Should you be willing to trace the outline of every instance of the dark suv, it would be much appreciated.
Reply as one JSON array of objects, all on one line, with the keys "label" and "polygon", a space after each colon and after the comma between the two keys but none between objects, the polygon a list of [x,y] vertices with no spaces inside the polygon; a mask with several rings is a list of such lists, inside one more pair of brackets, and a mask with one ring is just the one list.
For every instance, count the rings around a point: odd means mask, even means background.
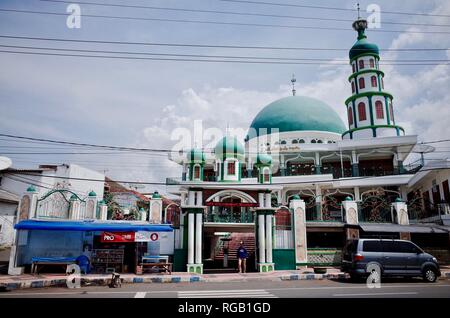
[{"label": "dark suv", "polygon": [[412,277],[419,276],[428,282],[435,282],[441,274],[439,266],[435,257],[425,252],[412,242],[404,240],[370,239],[359,239],[349,241],[344,248],[342,263],[342,271],[350,274],[351,278],[355,279],[368,276],[374,266],[379,266],[382,276],[404,276]]}]

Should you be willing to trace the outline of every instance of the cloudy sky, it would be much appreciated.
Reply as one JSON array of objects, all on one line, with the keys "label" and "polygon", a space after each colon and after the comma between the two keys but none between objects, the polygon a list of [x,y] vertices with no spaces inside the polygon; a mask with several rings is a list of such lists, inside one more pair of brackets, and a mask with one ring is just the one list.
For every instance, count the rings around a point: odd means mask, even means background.
[{"label": "cloudy sky", "polygon": [[[183,127],[191,132],[194,121],[201,120],[204,129],[215,128],[224,133],[225,127],[247,129],[253,118],[264,106],[278,98],[290,95],[290,78],[294,72],[297,79],[297,94],[318,98],[330,104],[346,123],[344,101],[352,93],[347,79],[351,71],[349,65],[342,65],[357,37],[350,23],[357,15],[349,10],[334,10],[262,5],[215,0],[136,0],[130,1],[108,0],[86,0],[78,2],[81,8],[81,29],[69,29],[66,25],[68,2],[28,0],[16,1],[1,0],[0,5],[0,36],[13,36],[113,41],[254,46],[301,47],[344,49],[315,51],[169,47],[41,41],[0,37],[0,51],[31,51],[4,46],[25,46],[93,50],[126,51],[155,53],[303,58],[322,58],[338,61],[332,65],[314,65],[256,64],[106,59],[36,55],[0,52],[0,133],[77,142],[147,148],[170,149],[178,142],[174,139]],[[450,78],[449,65],[391,65],[404,60],[446,60],[450,58],[450,51],[382,51],[381,67],[386,72],[385,89],[393,94],[397,122],[405,128],[408,134],[418,134],[420,142],[450,137]],[[381,7],[381,29],[368,31],[369,40],[378,44],[381,49],[450,48],[450,12],[450,2],[445,0],[425,1],[384,1],[361,2],[362,16],[366,18],[365,8],[373,2]],[[116,179],[164,183],[166,177],[179,177],[181,171],[162,155],[112,153],[108,154],[42,155],[16,153],[43,151],[46,146],[42,144],[9,143],[0,137],[0,152],[12,157],[16,167],[34,167],[40,163],[77,163],[99,170]],[[347,20],[339,21],[190,12],[84,4],[83,2],[224,11]],[[279,27],[89,17],[89,15],[125,16],[137,18],[208,21],[248,24],[271,24]],[[355,1],[286,1],[281,2],[349,9],[354,9]],[[435,16],[390,14],[385,12],[429,13]],[[445,156],[450,144],[439,144],[440,157]],[[157,185],[147,187],[147,191],[165,188]],[[316,26],[306,29],[279,26]],[[35,13],[11,12],[3,9],[30,11]],[[408,23],[416,25],[392,24],[388,22]],[[440,28],[429,24],[449,25]]]}]

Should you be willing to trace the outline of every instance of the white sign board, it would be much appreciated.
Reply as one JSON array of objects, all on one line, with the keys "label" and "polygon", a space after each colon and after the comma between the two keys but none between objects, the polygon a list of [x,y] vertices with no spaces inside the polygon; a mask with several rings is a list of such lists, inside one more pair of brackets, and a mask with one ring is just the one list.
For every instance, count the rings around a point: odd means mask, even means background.
[{"label": "white sign board", "polygon": [[135,242],[148,242],[149,249],[152,249],[151,254],[160,255],[174,255],[174,232],[155,232],[143,231],[139,231],[135,233]]}]

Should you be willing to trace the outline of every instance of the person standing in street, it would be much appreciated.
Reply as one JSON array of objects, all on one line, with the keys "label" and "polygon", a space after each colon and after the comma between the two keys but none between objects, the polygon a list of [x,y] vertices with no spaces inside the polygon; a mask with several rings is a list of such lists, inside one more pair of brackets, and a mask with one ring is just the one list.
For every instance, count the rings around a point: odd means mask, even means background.
[{"label": "person standing in street", "polygon": [[238,261],[239,273],[246,273],[246,260],[248,257],[248,253],[245,247],[244,246],[243,241],[240,241],[240,245],[237,251]]}]

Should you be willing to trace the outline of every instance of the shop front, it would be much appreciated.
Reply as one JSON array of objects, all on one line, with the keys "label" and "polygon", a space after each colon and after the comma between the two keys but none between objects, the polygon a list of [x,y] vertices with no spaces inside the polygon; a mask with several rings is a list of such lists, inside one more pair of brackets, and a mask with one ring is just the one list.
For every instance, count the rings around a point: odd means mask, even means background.
[{"label": "shop front", "polygon": [[17,231],[16,245],[15,266],[24,268],[25,272],[29,272],[36,268],[36,264],[45,265],[39,268],[40,272],[60,272],[65,269],[64,264],[79,263],[80,258],[88,259],[88,265],[82,271],[88,273],[98,273],[98,274],[115,272],[122,273],[131,273],[136,272],[143,258],[153,257],[158,258],[165,258],[168,262],[172,262],[174,242],[173,228],[169,225],[149,224],[145,222],[127,221],[102,222],[96,221],[48,221],[26,220],[18,223],[15,227]]}]

